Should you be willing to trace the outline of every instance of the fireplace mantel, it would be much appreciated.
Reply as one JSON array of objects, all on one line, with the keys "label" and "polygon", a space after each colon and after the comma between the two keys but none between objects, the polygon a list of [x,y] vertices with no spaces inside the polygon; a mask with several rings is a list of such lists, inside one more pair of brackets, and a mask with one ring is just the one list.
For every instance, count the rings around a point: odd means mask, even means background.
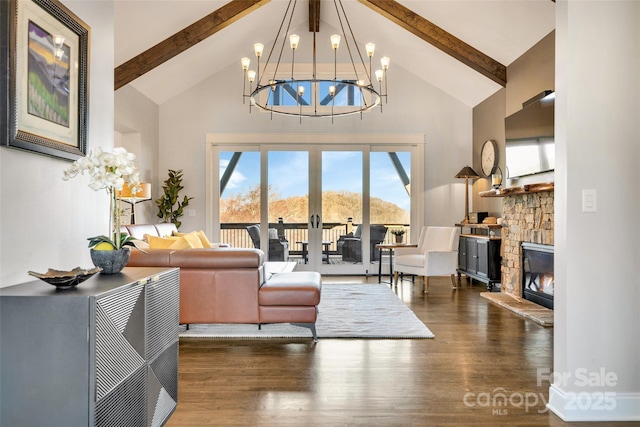
[{"label": "fireplace mantel", "polygon": [[521,186],[504,188],[496,190],[490,190],[479,192],[479,197],[503,197],[536,193],[550,191],[554,191],[554,183],[553,182],[549,183],[545,183],[529,184]]}]

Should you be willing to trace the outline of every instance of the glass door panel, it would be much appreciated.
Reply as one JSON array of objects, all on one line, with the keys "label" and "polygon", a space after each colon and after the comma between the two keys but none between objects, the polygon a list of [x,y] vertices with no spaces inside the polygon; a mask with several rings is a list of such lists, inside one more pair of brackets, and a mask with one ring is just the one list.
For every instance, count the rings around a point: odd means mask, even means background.
[{"label": "glass door panel", "polygon": [[370,161],[372,173],[370,180],[370,216],[371,224],[377,224],[386,225],[388,229],[384,239],[385,243],[395,242],[395,237],[392,232],[398,230],[404,230],[406,235],[410,235],[411,181],[411,152],[371,152]]},{"label": "glass door panel", "polygon": [[[372,250],[374,250],[373,259],[379,263],[380,271],[391,272],[391,261],[388,250],[381,254],[381,250],[375,249],[375,244],[386,243],[407,242],[410,231],[411,207],[411,152],[405,151],[384,151],[370,152],[370,167],[372,171],[370,181],[370,205],[371,239]],[[396,238],[395,232],[399,234],[405,232]]]},{"label": "glass door panel", "polygon": [[309,214],[309,187],[310,183],[309,170],[309,151],[292,151],[268,150],[267,155],[267,201],[269,232],[269,261],[296,261],[299,265],[298,269],[304,269],[303,265],[309,265],[309,236],[308,232]]},{"label": "glass door panel", "polygon": [[260,151],[219,151],[219,187],[220,195],[218,204],[220,228],[220,241],[229,244],[237,248],[260,248],[259,233],[252,236],[249,231],[255,228],[250,226],[260,225],[261,218],[261,198]]},{"label": "glass door panel", "polygon": [[322,151],[321,198],[322,216],[323,263],[333,265],[345,263],[353,264],[362,262],[361,242],[354,236],[355,228],[354,224],[362,224],[363,190],[362,180],[363,174],[363,153],[358,151]]}]

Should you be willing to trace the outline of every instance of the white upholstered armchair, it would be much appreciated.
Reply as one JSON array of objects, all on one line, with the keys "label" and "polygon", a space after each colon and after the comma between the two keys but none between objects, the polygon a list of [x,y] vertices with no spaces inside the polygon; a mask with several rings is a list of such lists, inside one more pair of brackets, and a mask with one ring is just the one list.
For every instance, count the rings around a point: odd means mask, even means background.
[{"label": "white upholstered armchair", "polygon": [[399,273],[403,273],[424,276],[424,292],[428,294],[429,286],[428,277],[435,276],[450,275],[453,287],[457,290],[457,281],[455,277],[458,261],[458,251],[460,232],[460,227],[435,227],[431,226],[422,228],[416,248],[399,248],[395,249],[394,266],[394,283],[397,287]]}]

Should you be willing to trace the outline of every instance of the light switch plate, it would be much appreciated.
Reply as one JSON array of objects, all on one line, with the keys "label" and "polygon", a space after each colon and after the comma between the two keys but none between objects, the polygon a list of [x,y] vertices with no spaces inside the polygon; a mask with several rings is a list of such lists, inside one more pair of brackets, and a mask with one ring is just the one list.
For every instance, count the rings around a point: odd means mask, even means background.
[{"label": "light switch plate", "polygon": [[597,204],[596,189],[586,189],[582,191],[582,211],[585,213],[590,213],[597,212]]}]

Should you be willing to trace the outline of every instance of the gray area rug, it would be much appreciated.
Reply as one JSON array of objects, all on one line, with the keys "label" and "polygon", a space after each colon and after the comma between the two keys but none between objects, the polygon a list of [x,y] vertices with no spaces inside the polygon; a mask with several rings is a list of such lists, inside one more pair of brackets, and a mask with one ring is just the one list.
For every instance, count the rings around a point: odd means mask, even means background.
[{"label": "gray area rug", "polygon": [[[318,317],[316,327],[319,338],[359,338],[382,339],[416,339],[435,338],[433,334],[395,294],[387,285],[377,284],[323,284],[321,302],[318,308]],[[288,324],[271,324],[263,325],[260,331],[256,325],[238,324],[207,324],[205,325],[191,325],[188,331],[184,326],[180,326],[180,339],[225,339],[230,338],[257,339],[312,337],[309,329]]]}]

